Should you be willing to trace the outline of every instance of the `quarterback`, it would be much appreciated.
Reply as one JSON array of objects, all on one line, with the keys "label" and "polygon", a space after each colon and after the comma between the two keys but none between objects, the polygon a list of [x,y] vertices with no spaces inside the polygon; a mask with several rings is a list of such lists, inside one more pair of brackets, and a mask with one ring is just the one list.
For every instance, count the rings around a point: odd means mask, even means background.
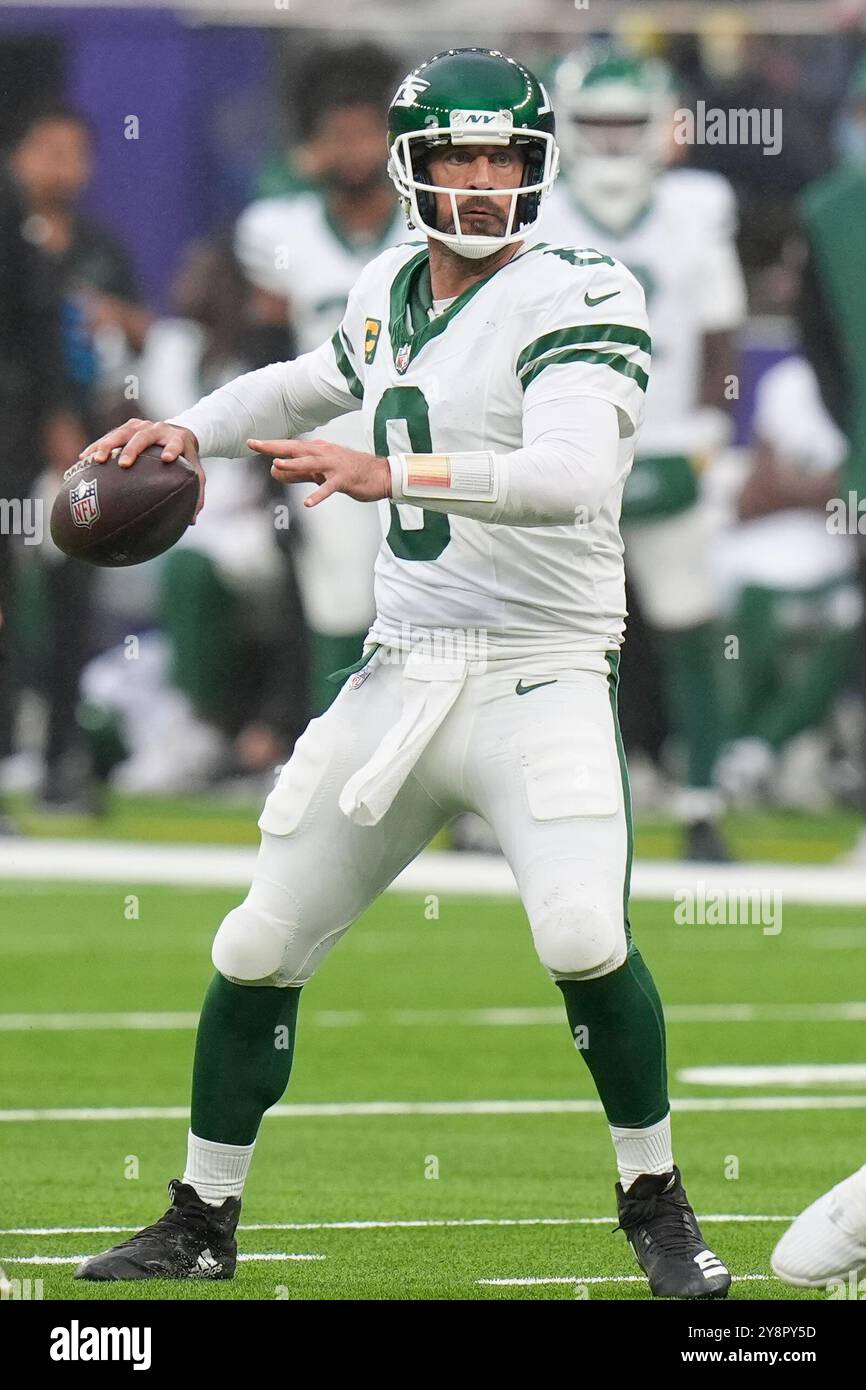
[{"label": "quarterback", "polygon": [[[467,48],[437,55],[406,76],[389,107],[389,170],[407,217],[423,239],[387,250],[360,273],[338,331],[315,351],[234,380],[170,422],[129,421],[89,447],[102,462],[118,447],[123,467],[156,442],[167,459],[264,453],[280,480],[316,484],[303,505],[320,506],[333,492],[387,505],[390,521],[375,566],[376,616],[361,660],[326,713],[312,721],[264,806],[257,868],[246,900],[226,916],[213,943],[214,978],[204,1001],[197,1038],[187,1159],[183,1178],[170,1183],[171,1207],[157,1223],[79,1267],[78,1277],[95,1280],[232,1278],[242,1192],[262,1117],[287,1086],[301,989],[343,934],[451,816],[469,810],[488,820],[515,875],[540,961],[563,994],[567,1019],[605,1109],[616,1157],[618,1219],[657,1297],[723,1297],[731,1276],[702,1238],[672,1156],[662,1008],[652,979],[631,938],[628,909],[631,844],[629,792],[616,716],[618,657],[625,617],[619,510],[642,413],[651,355],[643,292],[625,268],[600,250],[545,244],[535,231],[540,206],[558,173],[554,118],[546,90],[525,67],[497,52]],[[297,437],[350,410],[362,412],[368,452]]]}]

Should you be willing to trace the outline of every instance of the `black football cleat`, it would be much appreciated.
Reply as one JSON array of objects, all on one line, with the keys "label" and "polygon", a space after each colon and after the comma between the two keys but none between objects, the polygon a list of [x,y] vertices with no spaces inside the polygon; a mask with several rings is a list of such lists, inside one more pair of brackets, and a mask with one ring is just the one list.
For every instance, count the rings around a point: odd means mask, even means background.
[{"label": "black football cleat", "polygon": [[625,1193],[620,1183],[615,1184],[620,1225],[616,1228],[624,1231],[640,1265],[647,1275],[653,1296],[663,1298],[726,1298],[731,1282],[730,1273],[719,1259],[707,1246],[683,1187],[679,1170],[675,1167],[672,1174],[641,1175]]},{"label": "black football cleat", "polygon": [[146,1279],[200,1280],[227,1280],[234,1277],[237,1258],[235,1234],[241,1207],[240,1198],[226,1198],[219,1207],[204,1203],[191,1186],[172,1179],[168,1188],[173,1204],[156,1223],[144,1228],[129,1239],[100,1254],[87,1259],[76,1270],[75,1278],[96,1281],[120,1281]]},{"label": "black football cleat", "polygon": [[686,827],[684,851],[683,857],[690,862],[717,863],[721,864],[733,862],[733,858],[716,823],[710,819],[691,823]]}]

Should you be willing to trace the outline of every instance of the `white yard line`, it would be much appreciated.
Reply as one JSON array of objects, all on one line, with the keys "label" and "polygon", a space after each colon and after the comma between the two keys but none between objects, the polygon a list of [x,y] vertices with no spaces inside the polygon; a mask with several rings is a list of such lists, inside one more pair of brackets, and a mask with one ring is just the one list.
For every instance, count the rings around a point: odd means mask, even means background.
[{"label": "white yard line", "polygon": [[[603,1108],[598,1100],[546,1099],[538,1100],[389,1101],[305,1103],[273,1106],[267,1115],[274,1118],[336,1118],[412,1116],[479,1116],[569,1114],[601,1114]],[[866,1109],[866,1095],[814,1096],[782,1096],[752,1097],[688,1097],[671,1100],[671,1109],[678,1112],[705,1113],[729,1111],[793,1111]],[[0,1110],[0,1122],[88,1122],[162,1120],[188,1120],[190,1111],[186,1106],[99,1107],[10,1109]]]},{"label": "white yard line", "polygon": [[828,1063],[824,1064],[739,1065],[714,1065],[684,1068],[677,1072],[677,1081],[692,1085],[733,1086],[752,1087],[769,1085],[800,1086],[861,1084],[866,1081],[866,1063]]},{"label": "white yard line", "polygon": [[[204,845],[197,846],[127,842],[7,838],[0,841],[0,879],[35,882],[43,893],[46,882],[189,885],[218,888],[247,888],[257,855],[254,847]],[[866,869],[837,864],[808,866],[777,863],[697,864],[674,861],[637,861],[632,866],[632,891],[635,898],[673,899],[674,895],[699,888],[709,896],[715,893],[777,891],[784,902],[830,905],[866,905]],[[394,890],[415,893],[438,892],[471,895],[517,896],[515,881],[504,859],[496,856],[430,851],[422,853],[396,880]]]},{"label": "white yard line", "polygon": [[156,1013],[130,1012],[126,1013],[40,1013],[0,1014],[0,1032],[63,1031],[124,1031],[147,1030],[162,1031],[195,1029],[198,1022],[197,1012],[177,1013]]},{"label": "white yard line", "polygon": [[[352,1027],[365,1024],[405,1027],[455,1026],[484,1027],[564,1026],[565,1015],[561,1005],[479,1009],[399,1010],[313,1010],[304,1015],[305,1023],[325,1027]],[[866,1001],[849,1001],[836,1003],[802,1004],[673,1004],[664,1008],[667,1022],[679,1024],[743,1024],[777,1022],[866,1022]],[[159,1012],[51,1013],[0,1013],[0,1032],[61,1031],[166,1031],[195,1029],[199,1020],[197,1012]]]},{"label": "white yard line", "polygon": [[[240,1233],[274,1231],[352,1231],[495,1227],[507,1227],[608,1226],[616,1219],[613,1215],[590,1217],[472,1218],[311,1222],[242,1224],[237,1228]],[[46,1236],[130,1234],[140,1229],[135,1226],[101,1225],[92,1226],[0,1228],[0,1236]],[[699,1223],[738,1223],[773,1223],[788,1224],[796,1218],[788,1215],[725,1213],[698,1215]]]}]

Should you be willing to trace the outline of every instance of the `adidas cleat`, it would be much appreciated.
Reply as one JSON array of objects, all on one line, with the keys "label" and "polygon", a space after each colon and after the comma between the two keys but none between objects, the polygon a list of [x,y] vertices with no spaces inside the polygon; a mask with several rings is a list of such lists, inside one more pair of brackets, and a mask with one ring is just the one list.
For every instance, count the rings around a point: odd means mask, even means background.
[{"label": "adidas cleat", "polygon": [[725,1298],[731,1283],[730,1273],[719,1259],[707,1246],[683,1187],[679,1170],[675,1167],[671,1175],[641,1175],[625,1193],[619,1182],[616,1187],[620,1229],[624,1231],[640,1266],[647,1275],[653,1296],[664,1298]]},{"label": "adidas cleat", "polygon": [[173,1179],[168,1188],[173,1204],[156,1223],[143,1229],[127,1240],[83,1262],[76,1271],[76,1279],[99,1281],[119,1281],[144,1279],[225,1280],[234,1278],[237,1256],[235,1234],[241,1207],[240,1198],[228,1198],[218,1207],[204,1203],[192,1187]]}]

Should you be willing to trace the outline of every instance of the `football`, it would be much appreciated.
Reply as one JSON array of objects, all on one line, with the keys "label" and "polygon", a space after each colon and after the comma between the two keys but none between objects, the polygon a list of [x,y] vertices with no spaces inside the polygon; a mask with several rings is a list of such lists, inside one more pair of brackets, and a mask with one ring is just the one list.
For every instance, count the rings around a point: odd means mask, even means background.
[{"label": "football", "polygon": [[152,446],[144,450],[130,468],[120,468],[115,461],[121,450],[115,450],[111,459],[102,465],[85,457],[67,470],[52,509],[50,528],[53,542],[67,555],[101,567],[130,566],[154,558],[174,545],[194,518],[200,484],[195,469],[183,456],[168,464],[161,459],[161,446]]}]

